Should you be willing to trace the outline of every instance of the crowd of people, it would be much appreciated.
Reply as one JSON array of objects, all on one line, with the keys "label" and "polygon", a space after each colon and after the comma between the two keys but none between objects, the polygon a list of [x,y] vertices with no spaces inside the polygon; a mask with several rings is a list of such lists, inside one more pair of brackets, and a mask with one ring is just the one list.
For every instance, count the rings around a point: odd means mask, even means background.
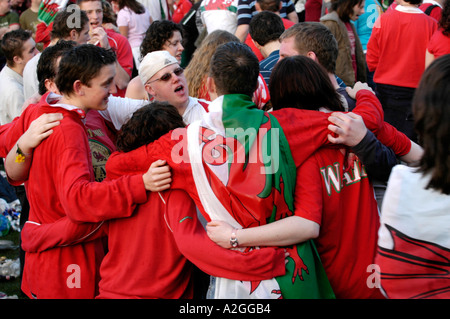
[{"label": "crowd of people", "polygon": [[0,0],[0,151],[8,182],[1,185],[15,192],[21,204],[21,291],[31,299],[120,299],[124,298],[193,299],[332,299],[449,298],[450,152],[450,1],[444,0],[397,0],[393,2],[372,0],[242,0],[222,1],[200,0],[78,0],[38,1]]}]

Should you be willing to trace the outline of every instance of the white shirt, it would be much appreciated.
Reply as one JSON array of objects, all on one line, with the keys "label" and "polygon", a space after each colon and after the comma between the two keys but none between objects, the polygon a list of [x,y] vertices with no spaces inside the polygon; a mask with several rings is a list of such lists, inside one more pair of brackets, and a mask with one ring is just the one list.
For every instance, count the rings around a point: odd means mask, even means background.
[{"label": "white shirt", "polygon": [[168,11],[167,2],[164,0],[139,0],[137,1],[143,5],[143,6],[147,8],[153,20],[154,21],[158,20],[162,20],[161,8],[161,6],[163,10],[165,15],[165,19],[168,19]]},{"label": "white shirt", "polygon": [[450,249],[450,195],[446,195],[431,189],[424,189],[428,184],[430,177],[416,172],[416,168],[408,167],[404,165],[397,165],[393,169],[389,179],[382,206],[381,218],[381,222],[378,245],[388,249],[393,249],[393,241],[386,226],[386,224],[398,230],[404,234],[410,237],[437,244]]},{"label": "white shirt", "polygon": [[37,66],[41,53],[38,53],[38,54],[28,61],[26,65],[25,66],[23,73],[23,84],[24,98],[25,100],[29,98],[39,91],[39,82],[37,76]]},{"label": "white shirt", "polygon": [[2,125],[11,122],[13,119],[21,114],[22,107],[25,101],[23,91],[23,79],[21,75],[14,71],[6,65],[5,65],[0,74],[0,124]]},{"label": "white shirt", "polygon": [[224,30],[234,34],[236,30],[237,26],[237,14],[238,0],[203,0],[200,6],[201,15],[201,19],[207,29],[208,34],[216,30]]},{"label": "white shirt", "polygon": [[[199,120],[203,118],[203,115],[207,113],[204,107],[199,103],[199,99],[193,97],[189,97],[189,103],[187,107],[182,116],[183,118],[184,123],[187,125],[195,121]],[[209,102],[205,100],[202,100],[202,102],[209,104]]]}]

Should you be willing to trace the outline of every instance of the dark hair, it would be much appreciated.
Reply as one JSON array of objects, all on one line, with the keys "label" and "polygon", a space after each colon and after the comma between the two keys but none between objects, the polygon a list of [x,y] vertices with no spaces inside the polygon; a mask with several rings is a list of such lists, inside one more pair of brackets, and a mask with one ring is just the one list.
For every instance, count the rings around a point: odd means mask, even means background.
[{"label": "dark hair", "polygon": [[119,9],[122,9],[126,7],[128,8],[137,14],[141,14],[145,13],[145,7],[141,4],[135,0],[117,0],[118,6],[119,4]]},{"label": "dark hair", "polygon": [[229,42],[219,46],[212,57],[210,65],[210,76],[214,79],[217,90],[220,94],[244,94],[252,96],[258,85],[259,67],[259,62],[256,56],[247,45],[237,42]]},{"label": "dark hair", "polygon": [[75,81],[80,80],[82,84],[89,86],[92,79],[98,75],[100,71],[104,66],[112,64],[116,62],[116,55],[111,49],[107,50],[106,49],[89,44],[84,44],[75,47],[64,54],[60,62],[58,72],[55,79],[55,83],[61,93],[64,94],[69,95],[73,93],[73,85]]},{"label": "dark hair", "polygon": [[257,42],[259,45],[263,46],[270,42],[274,41],[278,41],[280,36],[285,30],[284,25],[280,16],[273,12],[267,11],[262,11],[255,15],[251,20],[249,26],[249,33],[253,40]]},{"label": "dark hair", "polygon": [[77,45],[77,42],[71,41],[59,40],[54,46],[50,46],[43,50],[39,59],[37,66],[37,76],[39,83],[39,94],[41,95],[46,94],[47,90],[45,86],[45,79],[54,79],[57,73],[57,59],[65,53],[69,51]]},{"label": "dark hair", "polygon": [[430,64],[423,74],[419,84],[415,92],[412,103],[413,114],[415,121],[415,129],[418,135],[419,141],[425,151],[421,159],[419,171],[431,175],[431,179],[427,187],[448,195],[450,194],[450,107],[450,53],[438,58]]},{"label": "dark hair", "polygon": [[406,0],[404,1],[410,4],[417,5],[422,4],[423,0]]},{"label": "dark hair", "polygon": [[85,2],[96,1],[102,2],[102,0],[76,0],[76,4],[79,5],[80,5]]},{"label": "dark hair", "polygon": [[340,98],[333,86],[326,71],[318,63],[307,57],[298,55],[282,59],[277,63],[272,71],[270,79],[269,89],[272,105],[274,110],[285,108],[293,108],[313,110],[318,110],[321,106],[333,111],[344,111]]},{"label": "dark hair", "polygon": [[129,152],[141,146],[152,142],[171,130],[181,127],[185,127],[182,117],[174,106],[171,105],[166,102],[158,102],[156,101],[143,107],[134,112],[130,120],[126,122],[118,133],[116,145],[118,150],[124,152]]},{"label": "dark hair", "polygon": [[83,11],[78,8],[76,10],[76,14],[79,14],[80,20],[80,24],[74,23],[69,23],[69,19],[73,19],[74,12],[70,10],[65,9],[58,12],[54,19],[51,34],[51,39],[64,39],[69,37],[72,30],[76,30],[79,34],[83,29],[89,22],[86,12]]},{"label": "dark hair", "polygon": [[281,41],[288,38],[295,37],[295,48],[301,55],[305,55],[310,51],[314,52],[320,64],[329,72],[334,74],[336,69],[336,61],[338,54],[338,44],[332,32],[324,25],[318,22],[302,22],[294,25],[285,31],[283,33],[280,37]]},{"label": "dark hair", "polygon": [[105,23],[110,23],[116,26],[117,26],[117,21],[116,23],[117,17],[117,16],[115,12],[113,10],[112,6],[110,2],[106,0],[102,0],[103,20],[102,22]]},{"label": "dark hair", "polygon": [[[345,22],[349,22],[350,18],[353,14],[353,7],[357,5],[359,5],[364,1],[362,0],[332,0],[331,3],[331,7],[332,11],[336,11],[336,12],[341,20]],[[404,0],[411,3],[413,3],[409,1],[419,1],[421,2],[423,0]]]},{"label": "dark hair", "polygon": [[18,29],[16,30],[10,31],[5,34],[4,35],[1,42],[1,49],[6,59],[7,65],[11,67],[15,65],[14,60],[14,56],[22,57],[23,47],[24,43],[31,38],[31,33],[22,29]]},{"label": "dark hair", "polygon": [[259,5],[262,11],[279,12],[281,7],[281,5],[280,7],[281,1],[279,0],[257,0],[257,2]]},{"label": "dark hair", "polygon": [[442,29],[445,36],[450,37],[450,1],[448,0],[446,0],[442,10],[442,14],[440,19],[439,21],[439,25]]},{"label": "dark hair", "polygon": [[147,30],[145,36],[143,40],[140,48],[141,56],[144,57],[150,52],[162,50],[162,48],[166,41],[170,39],[175,31],[179,31],[183,37],[183,30],[181,26],[171,21],[167,20],[158,20],[153,22]]}]

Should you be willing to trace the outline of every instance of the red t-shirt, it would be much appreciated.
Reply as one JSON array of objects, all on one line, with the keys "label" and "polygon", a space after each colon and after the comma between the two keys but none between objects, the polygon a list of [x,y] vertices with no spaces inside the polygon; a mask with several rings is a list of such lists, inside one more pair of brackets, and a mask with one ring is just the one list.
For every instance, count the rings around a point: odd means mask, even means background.
[{"label": "red t-shirt", "polygon": [[374,298],[383,298],[378,288],[368,288],[367,279],[373,273],[367,272],[368,266],[374,264],[375,253],[376,253],[379,223],[378,209],[372,185],[368,178],[362,163],[356,160],[348,171],[345,149],[335,149],[323,147],[319,150],[297,169],[297,180],[295,194],[295,215],[314,221],[320,225],[320,235],[315,241],[317,249],[331,285],[337,298],[359,299]]},{"label": "red t-shirt", "polygon": [[437,58],[443,55],[448,54],[450,53],[450,36],[447,36],[443,34],[443,30],[442,29],[438,29],[432,36],[428,45],[428,52],[432,54]]},{"label": "red t-shirt", "polygon": [[366,61],[370,71],[375,71],[374,76],[374,81],[378,83],[404,87],[416,88],[419,82],[425,67],[425,54],[428,43],[431,37],[437,28],[437,23],[435,19],[424,14],[419,8],[414,13],[406,12],[402,12],[397,9],[402,6],[398,6],[394,9],[389,9],[377,19],[373,28],[367,47]]}]

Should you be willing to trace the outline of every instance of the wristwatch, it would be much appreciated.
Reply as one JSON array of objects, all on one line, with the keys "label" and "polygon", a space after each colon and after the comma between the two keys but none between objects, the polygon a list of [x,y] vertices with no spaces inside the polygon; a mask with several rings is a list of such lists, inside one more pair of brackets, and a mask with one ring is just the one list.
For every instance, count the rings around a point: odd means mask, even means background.
[{"label": "wristwatch", "polygon": [[236,236],[237,229],[234,229],[231,235],[230,241],[230,245],[234,248],[238,247],[239,243],[238,244],[238,240]]}]

